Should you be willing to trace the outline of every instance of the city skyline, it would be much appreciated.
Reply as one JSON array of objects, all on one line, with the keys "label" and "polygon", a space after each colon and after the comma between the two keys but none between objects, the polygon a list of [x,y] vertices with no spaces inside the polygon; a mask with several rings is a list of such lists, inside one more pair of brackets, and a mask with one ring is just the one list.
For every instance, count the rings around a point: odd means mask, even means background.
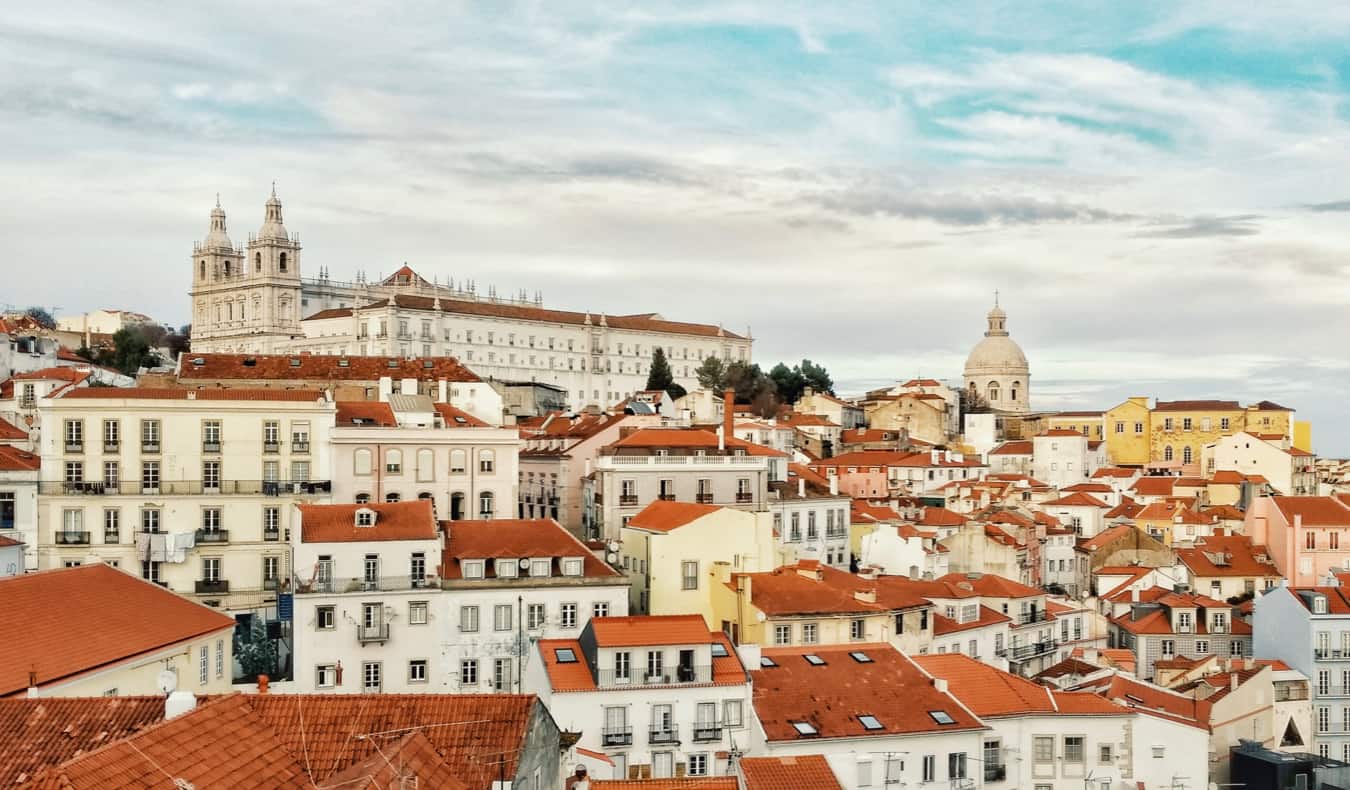
[{"label": "city skyline", "polygon": [[[204,29],[191,11],[83,10],[35,9],[0,28],[10,69],[0,72],[0,117],[13,143],[0,161],[24,187],[5,196],[0,221],[17,259],[38,265],[5,301],[61,305],[63,313],[114,306],[186,323],[191,242],[202,238],[218,191],[237,242],[257,228],[272,179],[305,248],[305,275],[387,274],[406,261],[421,274],[543,294],[546,305],[614,314],[648,312],[754,331],[756,362],[819,360],[847,393],[921,374],[955,380],[997,288],[1033,370],[1035,408],[1106,408],[1130,395],[1278,400],[1312,421],[1319,454],[1350,453],[1336,397],[1350,367],[1329,340],[1347,332],[1343,219],[1350,201],[1326,175],[1346,163],[1342,40],[1350,14],[1305,3],[1270,11],[1201,4],[1144,6],[1072,17],[1060,11],[989,4],[972,13],[834,11],[685,5],[546,16],[527,9],[448,16],[372,10],[331,18],[260,5],[225,9]],[[313,68],[334,41],[358,42]],[[377,20],[388,36],[362,35]]]}]

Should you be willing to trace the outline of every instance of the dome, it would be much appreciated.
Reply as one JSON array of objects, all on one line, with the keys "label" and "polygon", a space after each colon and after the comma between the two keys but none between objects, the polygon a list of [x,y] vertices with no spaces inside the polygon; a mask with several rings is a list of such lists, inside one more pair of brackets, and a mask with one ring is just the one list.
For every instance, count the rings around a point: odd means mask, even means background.
[{"label": "dome", "polygon": [[282,218],[282,205],[275,193],[274,186],[272,193],[265,205],[265,220],[258,234],[258,238],[289,240]]},{"label": "dome", "polygon": [[965,375],[1009,374],[1018,373],[1025,375],[1029,369],[1026,357],[1018,344],[1006,335],[985,336],[970,352],[965,365]]},{"label": "dome", "polygon": [[226,231],[226,216],[217,199],[217,204],[210,214],[210,230],[202,245],[208,248],[219,248],[234,249]]}]

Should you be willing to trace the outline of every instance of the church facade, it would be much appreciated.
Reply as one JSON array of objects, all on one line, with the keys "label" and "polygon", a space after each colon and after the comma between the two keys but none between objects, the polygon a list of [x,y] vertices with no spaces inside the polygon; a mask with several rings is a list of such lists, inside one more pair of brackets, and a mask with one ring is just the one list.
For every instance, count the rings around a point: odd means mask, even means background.
[{"label": "church facade", "polygon": [[1030,374],[1028,361],[1020,346],[1011,338],[1006,326],[1007,314],[999,305],[996,295],[994,308],[987,314],[987,330],[968,356],[964,370],[963,384],[968,394],[975,400],[983,399],[993,411],[1010,414],[1025,414],[1030,411]]},{"label": "church facade", "polygon": [[212,210],[207,238],[193,245],[192,350],[203,352],[242,353],[304,353],[358,356],[455,356],[485,379],[547,383],[567,390],[571,408],[611,404],[644,389],[654,348],[663,347],[676,382],[690,390],[697,388],[696,369],[709,355],[727,361],[750,361],[753,339],[715,325],[670,321],[655,313],[612,315],[546,309],[539,296],[499,297],[494,291],[480,296],[473,284],[454,285],[428,281],[407,266],[378,282],[332,280],[322,268],[318,277],[302,277],[300,240],[284,227],[281,203],[274,192],[265,204],[263,226],[242,245],[233,245],[227,232],[225,213],[219,204]]}]

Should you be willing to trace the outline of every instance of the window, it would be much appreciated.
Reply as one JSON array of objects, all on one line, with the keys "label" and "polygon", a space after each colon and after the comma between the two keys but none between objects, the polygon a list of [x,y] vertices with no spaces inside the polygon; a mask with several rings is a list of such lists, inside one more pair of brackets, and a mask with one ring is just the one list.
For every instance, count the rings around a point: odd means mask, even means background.
[{"label": "window", "polygon": [[818,627],[816,623],[804,623],[802,626],[802,644],[815,644],[818,640]]},{"label": "window", "polygon": [[84,424],[82,420],[64,420],[64,428],[65,442],[67,451],[81,451],[83,442],[83,430]]},{"label": "window", "polygon": [[263,556],[263,573],[264,587],[267,589],[273,589],[278,586],[279,572],[279,564],[280,558],[276,556]]},{"label": "window", "polygon": [[1085,738],[1082,736],[1064,736],[1064,761],[1071,763],[1081,763],[1085,761]]},{"label": "window", "polygon": [[118,461],[105,461],[103,465],[103,480],[106,487],[114,490],[118,489],[120,481],[120,467]]},{"label": "window", "polygon": [[120,539],[119,535],[120,527],[120,510],[114,509],[104,509],[104,543],[117,543]]},{"label": "window", "polygon": [[575,628],[577,625],[577,603],[562,603],[560,610],[561,627],[567,629]]},{"label": "window", "polygon": [[479,451],[479,473],[493,473],[495,464],[495,455],[494,451],[485,449]]},{"label": "window", "polygon": [[509,604],[499,604],[494,606],[494,631],[509,631],[512,627],[512,606]]},{"label": "window", "polygon": [[1168,445],[1164,447],[1163,456],[1165,461],[1172,461],[1174,458],[1174,451],[1172,445]]},{"label": "window", "polygon": [[78,461],[67,461],[64,465],[64,479],[66,483],[79,483],[83,482],[83,463]]},{"label": "window", "polygon": [[880,721],[875,716],[868,714],[863,714],[858,717],[859,721],[862,725],[864,729],[869,731],[882,729],[883,727]]},{"label": "window", "polygon": [[921,772],[922,776],[922,781],[930,783],[936,781],[936,755],[924,755],[922,758],[922,768]]},{"label": "window", "polygon": [[160,424],[159,420],[141,420],[141,439],[143,451],[152,452],[158,452],[160,439]]},{"label": "window", "polygon": [[1317,720],[1317,731],[1320,733],[1327,733],[1330,729],[1330,708],[1323,706],[1317,708],[1316,712]]},{"label": "window", "polygon": [[203,580],[207,582],[219,582],[221,579],[221,558],[216,557],[202,558],[202,564]]},{"label": "window", "polygon": [[1220,426],[1221,430],[1226,431],[1230,430],[1230,418],[1226,417],[1222,417],[1220,420]]},{"label": "window", "polygon": [[492,492],[488,491],[480,492],[479,501],[479,517],[482,519],[490,519],[493,514],[493,508],[494,496]]},{"label": "window", "polygon": [[476,633],[479,629],[479,610],[478,606],[461,606],[460,611],[460,631],[467,633]]},{"label": "window", "polygon": [[963,779],[967,777],[967,756],[965,752],[948,753],[948,773],[949,779]]},{"label": "window", "polygon": [[460,682],[461,686],[476,686],[478,683],[478,661],[475,659],[466,659],[461,661],[460,668]]},{"label": "window", "polygon": [[1165,639],[1161,641],[1161,654],[1163,658],[1169,658],[1175,655],[1175,640]]},{"label": "window", "polygon": [[220,679],[224,678],[224,640],[217,640],[215,647],[215,678]]},{"label": "window", "polygon": [[793,721],[791,724],[796,732],[802,736],[813,736],[818,734],[817,728],[811,723],[803,721]]},{"label": "window", "polygon": [[316,675],[315,682],[317,688],[334,688],[336,685],[336,666],[332,664],[322,664],[316,666]]},{"label": "window", "polygon": [[693,776],[708,776],[708,754],[704,752],[702,753],[693,753],[688,755],[688,775]]},{"label": "window", "polygon": [[1184,464],[1191,464],[1193,459],[1193,448],[1189,446],[1185,446],[1183,449],[1182,458]]},{"label": "window", "polygon": [[857,641],[863,639],[865,634],[865,621],[862,619],[853,619],[850,623],[850,639]]},{"label": "window", "polygon": [[593,603],[593,618],[609,617],[609,603],[601,601]]},{"label": "window", "polygon": [[382,665],[378,662],[364,662],[362,665],[363,691],[368,692],[380,692],[382,685]]},{"label": "window", "polygon": [[467,454],[465,450],[451,450],[450,457],[450,473],[464,473],[466,470]]},{"label": "window", "polygon": [[16,525],[16,510],[17,506],[15,493],[9,492],[0,492],[0,529],[14,529]]},{"label": "window", "polygon": [[208,682],[209,672],[209,664],[208,647],[203,644],[199,649],[199,681],[200,685],[204,685]]},{"label": "window", "polygon": [[409,660],[408,669],[408,683],[423,683],[427,681],[427,660],[423,659]]},{"label": "window", "polygon": [[291,427],[292,433],[292,449],[297,452],[308,452],[309,446],[309,423],[305,421],[303,422],[293,422]]},{"label": "window", "polygon": [[309,480],[310,464],[305,461],[292,461],[291,466],[291,481],[303,482]]},{"label": "window", "polygon": [[780,624],[774,626],[774,645],[789,645],[791,642],[791,625]]},{"label": "window", "polygon": [[726,700],[723,704],[724,727],[733,728],[739,728],[744,726],[742,700]]},{"label": "window", "polygon": [[409,623],[415,625],[423,625],[428,623],[428,602],[424,601],[414,601],[409,603]]},{"label": "window", "polygon": [[391,474],[400,474],[402,466],[402,454],[400,450],[396,449],[390,449],[385,452],[385,472]]},{"label": "window", "polygon": [[512,683],[512,659],[508,658],[496,658],[493,662],[493,688],[498,691],[509,691]]},{"label": "window", "polygon": [[630,677],[631,656],[629,652],[625,651],[620,651],[615,653],[615,662],[614,666],[616,682],[627,682]]},{"label": "window", "polygon": [[1054,759],[1054,736],[1033,736],[1033,761],[1038,763],[1047,762],[1052,762]]},{"label": "window", "polygon": [[1187,431],[1191,431],[1193,427],[1193,421],[1191,417],[1186,417],[1182,419],[1182,430]]},{"label": "window", "polygon": [[699,579],[699,563],[695,560],[687,560],[682,562],[682,590],[697,590]]},{"label": "window", "polygon": [[1204,655],[1209,653],[1209,640],[1197,640],[1195,643],[1195,652],[1200,655]]},{"label": "window", "polygon": [[1100,744],[1098,762],[1100,764],[1107,765],[1113,763],[1113,747],[1109,744]]},{"label": "window", "polygon": [[527,606],[526,612],[527,618],[527,628],[531,630],[541,629],[544,626],[546,618],[546,611],[545,604],[539,603],[532,603]]}]

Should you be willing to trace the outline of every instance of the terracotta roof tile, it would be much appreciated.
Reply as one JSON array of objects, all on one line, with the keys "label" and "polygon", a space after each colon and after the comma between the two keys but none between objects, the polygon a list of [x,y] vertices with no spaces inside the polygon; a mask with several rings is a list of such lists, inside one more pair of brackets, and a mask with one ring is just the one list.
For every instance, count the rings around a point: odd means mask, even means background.
[{"label": "terracotta roof tile", "polygon": [[442,418],[446,428],[467,427],[490,427],[488,423],[448,403],[437,402],[433,404],[433,408]]},{"label": "terracotta roof tile", "polygon": [[[710,431],[699,429],[667,428],[644,428],[636,431],[614,443],[611,447],[634,448],[668,448],[717,449],[719,442],[718,436]],[[748,456],[785,457],[785,453],[733,437],[726,441],[726,451],[743,450]]]},{"label": "terracotta roof tile", "polygon": [[132,400],[183,400],[206,401],[273,401],[296,402],[323,402],[322,394],[312,391],[268,389],[187,389],[142,387],[128,388],[106,387],[88,387],[69,390],[60,397],[65,399]]},{"label": "terracotta roof tile", "polygon": [[[465,559],[530,558],[551,558],[555,560],[554,574],[561,574],[560,562],[562,558],[583,558],[583,577],[621,577],[620,573],[603,562],[572,534],[552,519],[501,519],[497,520],[465,520],[440,522],[445,535],[441,577],[448,579],[462,578],[461,561]],[[495,564],[489,562],[483,572],[488,579],[496,576]]]},{"label": "terracotta roof tile", "polygon": [[39,470],[41,466],[41,457],[33,453],[7,445],[0,445],[0,471],[32,471]]},{"label": "terracotta roof tile", "polygon": [[1098,715],[1127,715],[1126,710],[1093,694],[1055,691],[962,654],[918,655],[914,660],[931,675],[947,680],[952,694],[974,713],[983,718],[1024,715],[1087,714]]},{"label": "terracotta roof tile", "polygon": [[0,441],[6,441],[17,440],[22,441],[28,438],[27,432],[0,417]]},{"label": "terracotta roof tile", "polygon": [[81,382],[89,377],[90,373],[89,368],[61,367],[51,367],[37,370],[18,373],[10,377],[9,381],[61,381],[69,383]]},{"label": "terracotta roof tile", "polygon": [[1096,535],[1083,541],[1079,542],[1078,546],[1088,551],[1094,551],[1132,533],[1136,528],[1130,524],[1119,524],[1103,530]]},{"label": "terracotta roof tile", "polygon": [[[579,639],[543,639],[538,642],[538,648],[553,692],[589,691],[596,688],[595,680],[587,663]],[[558,659],[559,651],[571,650],[571,660],[564,662]]]},{"label": "terracotta roof tile", "polygon": [[590,787],[596,790],[738,790],[737,778],[733,777],[710,777],[688,777],[672,779],[634,779],[590,780]]},{"label": "terracotta roof tile", "polygon": [[962,461],[948,460],[946,454],[939,451],[939,457],[936,463],[932,461],[932,453],[884,450],[858,450],[818,461],[812,466],[855,467],[967,467],[985,466],[984,462],[973,456],[962,456]]},{"label": "terracotta roof tile", "polygon": [[[1234,576],[1247,578],[1256,577],[1277,578],[1281,576],[1265,546],[1255,546],[1247,535],[1216,535],[1197,539],[1193,548],[1176,549],[1177,560],[1186,565],[1193,576],[1201,578]],[[1258,561],[1257,556],[1263,557],[1264,561]]]},{"label": "terracotta roof tile", "polygon": [[1075,491],[1065,496],[1041,504],[1045,506],[1068,506],[1093,507],[1105,509],[1109,509],[1111,506],[1088,493],[1081,491]]},{"label": "terracotta roof tile", "polygon": [[1124,675],[1118,674],[1097,682],[1098,694],[1140,712],[1179,722],[1197,728],[1207,730],[1211,707],[1206,701],[1194,699]]},{"label": "terracotta roof tile", "polygon": [[1133,518],[1142,510],[1144,506],[1136,501],[1127,496],[1122,496],[1120,504],[1108,511],[1104,516],[1106,519],[1123,518]]},{"label": "terracotta roof tile", "polygon": [[[871,581],[828,566],[809,569],[787,565],[766,573],[743,574],[749,581],[751,603],[770,617],[801,614],[845,614],[878,613],[930,605],[928,601],[902,584],[895,584],[890,581],[893,577],[880,577]],[[875,603],[860,599],[856,593],[874,590],[876,597]],[[739,575],[727,584],[734,591]]]},{"label": "terracotta roof tile", "polygon": [[394,427],[398,424],[393,411],[388,403],[369,401],[339,401],[336,405],[336,427]]},{"label": "terracotta roof tile", "polygon": [[1177,478],[1170,476],[1144,476],[1136,480],[1131,486],[1131,490],[1142,496],[1171,496]]},{"label": "terracotta roof tile", "polygon": [[[752,668],[754,705],[768,742],[809,740],[813,738],[845,738],[888,737],[901,734],[984,729],[984,725],[949,694],[937,691],[933,682],[914,661],[887,644],[864,644],[856,645],[825,645],[795,648],[764,648],[761,654],[775,666]],[[867,730],[858,717],[871,714],[876,717],[881,729]],[[803,735],[792,724],[805,721],[816,733]],[[803,656],[813,653],[825,662],[821,665],[812,665]],[[945,714],[949,724],[941,724],[931,713]],[[855,652],[871,659],[862,663],[850,655]]]},{"label": "terracotta roof tile", "polygon": [[713,641],[706,623],[701,615],[660,615],[636,616],[591,618],[589,627],[594,634],[597,645],[601,647],[631,647],[653,645],[707,644]]},{"label": "terracotta roof tile", "polygon": [[395,379],[411,378],[422,381],[478,382],[479,377],[453,357],[430,357],[406,359],[402,357],[368,356],[230,354],[189,352],[180,356],[178,375],[179,380],[298,380],[324,384],[335,381],[375,381],[384,377]]},{"label": "terracotta roof tile", "polygon": [[1025,455],[1029,456],[1033,454],[1033,442],[1029,440],[1014,440],[1003,442],[989,451],[988,455]]},{"label": "terracotta roof tile", "polygon": [[1083,482],[1062,488],[1061,491],[1091,493],[1089,494],[1112,493],[1115,489],[1105,483]]},{"label": "terracotta roof tile", "polygon": [[745,790],[843,790],[841,785],[823,755],[813,755],[770,757],[743,757],[739,764],[745,783]]},{"label": "terracotta roof tile", "polygon": [[165,713],[165,700],[161,695],[105,698],[52,697],[0,699],[0,786],[10,787],[31,776],[43,768],[50,767],[129,735],[144,727],[162,721]]},{"label": "terracotta roof tile", "polygon": [[967,517],[943,507],[930,506],[923,508],[919,518],[915,523],[921,526],[930,527],[960,527],[969,521]]},{"label": "terracotta roof tile", "polygon": [[[325,543],[400,540],[435,540],[438,534],[431,499],[419,499],[393,503],[319,505],[303,504],[296,506],[300,512],[302,541],[306,543]],[[376,513],[373,526],[357,526],[357,513],[364,509]]]},{"label": "terracotta roof tile", "polygon": [[982,596],[1005,598],[1020,598],[1045,595],[1044,591],[995,574],[980,574],[975,578],[970,578],[971,574],[951,573],[936,580],[952,585],[962,585],[969,584],[976,593]]},{"label": "terracotta roof tile", "polygon": [[668,532],[691,523],[724,508],[720,506],[658,499],[645,507],[628,522],[628,527],[658,532]]},{"label": "terracotta roof tile", "polygon": [[1118,467],[1101,467],[1094,471],[1092,475],[1092,479],[1110,478],[1126,478],[1131,477],[1138,473],[1138,470]]},{"label": "terracotta roof tile", "polygon": [[1237,401],[1215,400],[1191,400],[1165,401],[1159,400],[1152,411],[1159,412],[1176,412],[1225,411],[1241,411],[1242,408]]},{"label": "terracotta roof tile", "polygon": [[1350,506],[1333,496],[1282,496],[1273,498],[1272,502],[1277,506],[1288,522],[1292,524],[1296,516],[1302,517],[1302,524],[1312,526],[1341,526],[1350,525]]},{"label": "terracotta roof tile", "polygon": [[[29,671],[34,672],[41,687],[173,645],[234,627],[234,619],[102,563],[72,568],[51,570],[0,579],[0,632],[23,635],[22,639],[0,639],[0,696],[22,691],[29,686]],[[54,607],[59,601],[60,617],[52,616]]]}]

